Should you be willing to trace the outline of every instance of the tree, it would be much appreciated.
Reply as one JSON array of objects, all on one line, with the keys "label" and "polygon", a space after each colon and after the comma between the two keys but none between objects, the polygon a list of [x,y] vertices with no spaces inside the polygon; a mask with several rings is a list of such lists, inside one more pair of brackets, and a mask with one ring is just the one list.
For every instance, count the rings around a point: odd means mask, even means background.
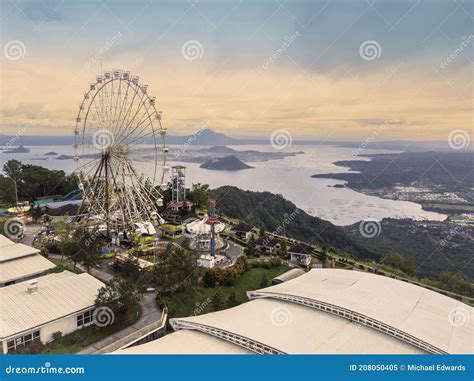
[{"label": "tree", "polygon": [[[102,243],[102,239],[90,230],[80,227],[70,234],[65,234],[61,236],[61,243],[60,245],[61,253],[69,258],[73,263],[75,268],[78,262],[86,268],[87,273],[95,265],[100,258]],[[66,233],[69,233],[68,229]]]},{"label": "tree", "polygon": [[266,275],[264,274],[263,274],[260,281],[260,288],[265,288],[269,285],[269,281]]},{"label": "tree", "polygon": [[114,277],[111,281],[107,282],[106,286],[102,287],[99,292],[95,302],[96,305],[110,308],[116,314],[126,314],[131,309],[137,309],[140,301],[143,297],[144,289],[141,287],[134,281],[128,278],[118,277]]},{"label": "tree", "polygon": [[253,235],[251,235],[247,243],[246,247],[244,251],[245,255],[250,256],[255,256],[257,251],[256,246],[255,239]]},{"label": "tree", "polygon": [[14,190],[15,206],[18,207],[18,181],[20,180],[21,172],[22,165],[20,161],[12,159],[6,162],[3,168],[3,172],[9,177],[12,183]]},{"label": "tree", "polygon": [[211,306],[213,311],[218,311],[222,309],[222,303],[221,296],[219,291],[216,291],[218,292],[214,293],[211,299]]},{"label": "tree", "polygon": [[209,200],[210,194],[209,185],[205,184],[204,185],[200,184],[195,184],[192,189],[188,194],[189,199],[193,202],[194,206],[197,210],[208,210],[210,206]]},{"label": "tree", "polygon": [[39,222],[38,221],[44,213],[38,205],[36,205],[29,210],[29,214],[35,222]]},{"label": "tree", "polygon": [[259,238],[261,238],[265,236],[265,230],[261,227],[259,230]]},{"label": "tree", "polygon": [[52,170],[39,166],[28,164],[23,164],[16,160],[10,160],[3,166],[3,171],[7,177],[0,177],[0,187],[3,191],[12,187],[14,188],[13,197],[9,197],[7,192],[5,201],[10,202],[12,198],[16,204],[19,198],[32,201],[39,197],[57,194],[65,194],[77,188],[77,177],[66,175],[64,171],[58,170]]},{"label": "tree", "polygon": [[153,274],[153,279],[159,288],[161,293],[166,293],[177,290],[191,284],[195,283],[198,275],[197,270],[197,262],[192,252],[175,246],[170,243],[167,246],[165,250],[159,253],[156,257],[157,261],[154,267]]},{"label": "tree", "polygon": [[279,243],[280,245],[279,244],[278,254],[281,258],[286,259],[288,255],[288,251],[287,244],[285,239],[281,239]]}]

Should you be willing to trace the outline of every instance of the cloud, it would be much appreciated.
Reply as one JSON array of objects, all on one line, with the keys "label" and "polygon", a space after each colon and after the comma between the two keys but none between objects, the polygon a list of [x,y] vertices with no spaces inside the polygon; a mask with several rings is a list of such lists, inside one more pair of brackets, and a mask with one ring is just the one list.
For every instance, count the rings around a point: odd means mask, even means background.
[{"label": "cloud", "polygon": [[354,119],[354,121],[360,125],[365,126],[369,126],[388,125],[402,125],[407,124],[407,122],[399,120],[384,119],[376,118],[374,119]]}]

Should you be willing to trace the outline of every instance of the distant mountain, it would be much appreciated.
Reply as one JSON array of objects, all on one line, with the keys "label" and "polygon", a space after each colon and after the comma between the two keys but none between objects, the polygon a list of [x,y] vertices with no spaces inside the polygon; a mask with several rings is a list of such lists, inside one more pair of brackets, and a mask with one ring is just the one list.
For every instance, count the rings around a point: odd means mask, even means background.
[{"label": "distant mountain", "polygon": [[239,140],[232,138],[228,136],[223,133],[218,133],[210,129],[203,129],[205,130],[200,130],[194,134],[190,135],[180,136],[167,135],[166,140],[167,144],[179,144],[200,145],[221,146],[226,145],[239,144]]},{"label": "distant mountain", "polygon": [[3,153],[7,154],[14,153],[29,153],[30,151],[29,149],[21,145],[18,147],[17,147],[9,149],[3,151]]},{"label": "distant mountain", "polygon": [[211,159],[200,165],[200,168],[211,170],[223,170],[230,171],[248,169],[255,168],[246,164],[233,155],[223,157]]},{"label": "distant mountain", "polygon": [[73,157],[69,155],[59,155],[61,156],[57,156],[56,159],[57,160],[69,160],[73,159]]},{"label": "distant mountain", "polygon": [[58,153],[53,151],[51,151],[46,153],[45,152],[45,156],[54,156],[58,155]]},{"label": "distant mountain", "polygon": [[[311,139],[303,140],[294,138],[292,144],[295,145],[330,145],[350,148],[354,148],[354,154],[358,155],[369,149],[395,150],[413,152],[428,151],[432,150],[437,151],[452,151],[448,141],[432,141],[420,142],[403,140],[393,141],[377,141],[375,140],[362,142],[352,141],[332,141]],[[223,133],[219,133],[209,129],[197,130],[194,134],[180,136],[176,135],[166,135],[166,144],[177,145],[212,146],[237,145],[270,144],[270,137],[255,138],[251,137],[233,138]],[[6,146],[12,140],[26,146],[33,146],[72,145],[74,142],[74,137],[71,132],[71,136],[16,136],[0,135],[0,146]],[[468,150],[472,149],[472,142],[463,149],[458,151]],[[151,143],[151,140],[145,143]]]}]

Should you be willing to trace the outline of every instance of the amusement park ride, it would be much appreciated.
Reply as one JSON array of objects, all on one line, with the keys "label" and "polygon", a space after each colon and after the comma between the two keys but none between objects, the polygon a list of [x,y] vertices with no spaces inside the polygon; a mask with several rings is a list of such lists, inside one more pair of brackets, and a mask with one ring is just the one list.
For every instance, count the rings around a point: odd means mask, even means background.
[{"label": "amusement park ride", "polygon": [[79,180],[79,187],[84,193],[82,212],[87,213],[89,222],[99,227],[109,238],[114,235],[128,235],[139,227],[149,232],[153,231],[152,226],[164,222],[157,209],[163,205],[162,192],[168,189],[169,185],[165,178],[170,169],[167,163],[168,148],[165,142],[166,130],[161,123],[161,111],[156,110],[156,98],[148,94],[148,86],[139,82],[139,77],[122,70],[111,70],[97,76],[95,81],[91,83],[80,106],[76,120],[74,150],[75,172]]},{"label": "amusement park ride", "polygon": [[209,217],[205,223],[211,226],[210,252],[210,256],[215,257],[216,235],[215,226],[220,223],[218,219],[215,214],[216,199],[210,199],[210,213]]}]

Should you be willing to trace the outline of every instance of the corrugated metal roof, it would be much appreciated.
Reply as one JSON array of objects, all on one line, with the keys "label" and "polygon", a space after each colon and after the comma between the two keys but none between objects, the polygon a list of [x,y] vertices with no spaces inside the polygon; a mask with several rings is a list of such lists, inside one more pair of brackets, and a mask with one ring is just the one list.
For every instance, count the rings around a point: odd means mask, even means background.
[{"label": "corrugated metal roof", "polygon": [[294,268],[272,279],[276,280],[280,280],[281,282],[285,282],[293,279],[300,276],[305,274],[305,271],[299,268]]},{"label": "corrugated metal roof", "polygon": [[104,284],[92,276],[86,273],[76,274],[66,271],[60,273],[51,274],[38,278],[38,292],[33,294],[27,292],[28,281],[0,288],[0,298],[2,302],[0,308],[0,338],[9,337],[74,313],[93,306],[99,290]]},{"label": "corrugated metal roof", "polygon": [[337,353],[358,354],[422,353],[422,351],[408,344],[346,319],[293,303],[264,298],[254,300],[234,308],[199,316],[173,319],[193,322],[230,332],[245,337],[272,347],[284,353],[295,354]]},{"label": "corrugated metal roof", "polygon": [[116,351],[114,354],[180,354],[184,353],[191,354],[247,354],[251,353],[243,348],[219,339],[197,331],[187,330],[181,330],[170,334],[158,340],[154,340],[144,344]]},{"label": "corrugated metal roof", "polygon": [[[474,309],[466,304],[441,294],[410,283],[379,275],[358,271],[334,269],[319,269],[313,270],[302,276],[278,285],[257,291],[257,294],[271,293],[276,294],[293,295],[331,304],[359,313],[377,320],[416,337],[449,353],[471,353],[473,349],[474,325]],[[454,315],[465,316],[465,324],[455,324],[450,320]]]},{"label": "corrugated metal roof", "polygon": [[55,267],[55,264],[38,254],[34,254],[3,262],[0,262],[0,283],[4,283],[31,276],[34,276]]},{"label": "corrugated metal roof", "polygon": [[[246,342],[259,343],[284,353],[336,353],[340,354],[365,353],[425,353],[430,350],[423,343],[433,346],[448,353],[472,353],[474,332],[473,308],[449,297],[403,281],[363,272],[333,269],[321,269],[312,271],[285,283],[252,292],[251,296],[257,298],[234,308],[198,316],[171,319],[172,325],[178,329],[194,329],[228,343]],[[133,349],[134,353],[161,353],[154,350],[166,352],[168,344],[172,353],[194,353],[192,348],[188,349],[182,335],[171,334],[167,340],[145,348],[138,346]],[[384,324],[383,329],[354,321],[351,317],[351,312]],[[344,309],[344,316],[316,308],[308,301],[313,301]],[[388,326],[400,333],[410,335],[417,340],[406,342],[400,337],[385,330]],[[205,336],[195,336],[196,340],[201,341],[203,348],[206,344]],[[464,319],[453,321],[455,315]],[[300,305],[297,298],[305,303]]]},{"label": "corrugated metal roof", "polygon": [[20,243],[16,243],[10,240],[4,236],[0,234],[0,262],[2,262],[29,255],[39,253],[39,250],[29,246]]}]

